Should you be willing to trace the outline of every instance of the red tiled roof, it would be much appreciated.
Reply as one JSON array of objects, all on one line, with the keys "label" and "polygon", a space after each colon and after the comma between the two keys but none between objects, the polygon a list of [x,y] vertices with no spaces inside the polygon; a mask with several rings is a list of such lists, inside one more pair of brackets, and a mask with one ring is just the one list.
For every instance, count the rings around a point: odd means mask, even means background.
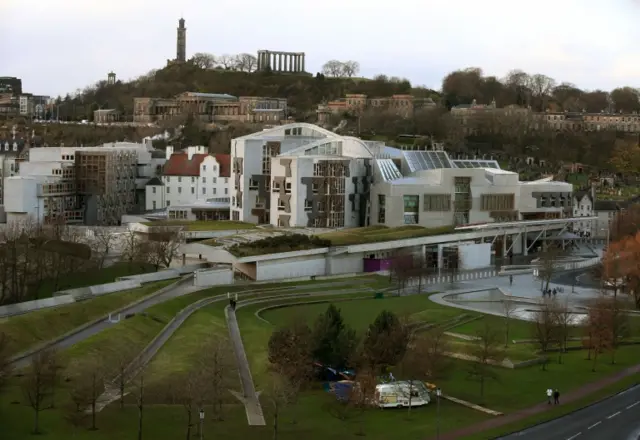
[{"label": "red tiled roof", "polygon": [[220,174],[219,172],[220,177],[230,177],[230,166],[231,158],[229,154],[215,154],[214,156],[220,167]]},{"label": "red tiled roof", "polygon": [[202,162],[209,154],[194,154],[189,161],[187,153],[174,153],[166,163],[164,167],[163,175],[174,176],[200,176],[200,166]]}]

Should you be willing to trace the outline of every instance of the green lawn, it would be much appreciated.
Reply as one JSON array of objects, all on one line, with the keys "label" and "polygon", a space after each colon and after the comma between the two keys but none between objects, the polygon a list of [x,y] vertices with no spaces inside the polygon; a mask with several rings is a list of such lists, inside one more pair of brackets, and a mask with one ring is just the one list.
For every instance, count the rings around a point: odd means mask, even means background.
[{"label": "green lawn", "polygon": [[[85,287],[95,285],[110,283],[116,281],[116,278],[132,275],[136,275],[155,271],[155,267],[150,264],[139,264],[131,265],[127,263],[117,263],[110,266],[99,269],[90,269],[76,272],[62,277],[56,282],[53,280],[46,280],[37,288],[37,298],[51,297],[54,292],[58,291]],[[35,298],[36,292],[33,292]]]},{"label": "green lawn", "polygon": [[389,228],[384,226],[371,226],[351,229],[345,229],[333,232],[319,234],[319,238],[330,240],[333,246],[343,246],[388,241],[422,237],[454,233],[454,227],[426,228],[415,226],[405,226],[393,228]]},{"label": "green lawn", "polygon": [[238,221],[191,221],[169,220],[165,221],[145,222],[144,225],[149,226],[156,226],[160,227],[173,226],[184,226],[189,231],[213,231],[236,230],[247,230],[256,228],[256,225],[249,223]]},{"label": "green lawn", "polygon": [[15,354],[25,351],[35,345],[65,334],[77,327],[146,296],[176,281],[174,279],[147,284],[139,288],[105,295],[79,302],[45,309],[11,317],[0,319],[0,333],[4,333],[8,338],[8,353]]}]

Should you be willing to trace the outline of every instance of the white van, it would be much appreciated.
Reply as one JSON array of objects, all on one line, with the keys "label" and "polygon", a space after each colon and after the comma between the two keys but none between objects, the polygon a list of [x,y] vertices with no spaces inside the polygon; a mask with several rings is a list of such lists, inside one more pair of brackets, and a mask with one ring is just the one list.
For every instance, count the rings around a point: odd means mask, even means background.
[{"label": "white van", "polygon": [[407,407],[410,405],[413,407],[427,405],[430,401],[430,397],[428,389],[422,381],[412,381],[411,385],[406,381],[397,381],[388,383],[380,384],[376,386],[376,397],[377,405],[381,408],[394,408]]}]

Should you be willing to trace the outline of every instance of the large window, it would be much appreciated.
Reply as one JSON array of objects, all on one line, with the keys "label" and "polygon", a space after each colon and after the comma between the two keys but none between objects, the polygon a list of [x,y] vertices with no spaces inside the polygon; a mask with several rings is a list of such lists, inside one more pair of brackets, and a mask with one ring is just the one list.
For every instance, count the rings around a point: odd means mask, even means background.
[{"label": "large window", "polygon": [[419,207],[419,195],[403,195],[404,213],[404,224],[417,224],[419,219],[418,213]]},{"label": "large window", "polygon": [[378,223],[380,223],[384,224],[386,220],[386,205],[385,207],[386,200],[385,195],[378,195]]}]

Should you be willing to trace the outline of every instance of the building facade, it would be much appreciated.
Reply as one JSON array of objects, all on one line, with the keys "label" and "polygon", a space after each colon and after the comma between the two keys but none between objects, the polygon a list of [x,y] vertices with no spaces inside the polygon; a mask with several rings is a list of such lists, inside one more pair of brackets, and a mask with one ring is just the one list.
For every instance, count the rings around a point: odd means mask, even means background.
[{"label": "building facade", "polygon": [[138,212],[138,206],[144,203],[144,187],[149,179],[160,172],[165,160],[154,152],[150,143],[140,144],[122,142],[93,147],[41,147],[29,149],[28,160],[20,163],[18,174],[4,179],[6,217],[8,222],[17,221],[33,218],[40,222],[47,223],[61,222],[73,224],[106,225],[115,225],[119,223],[122,215]]},{"label": "building facade", "polygon": [[389,97],[379,97],[371,98],[364,94],[347,94],[344,98],[324,103],[319,105],[317,111],[319,124],[323,124],[327,123],[332,115],[348,112],[353,113],[360,113],[366,110],[373,109],[392,111],[405,117],[411,116],[415,110],[426,108],[434,108],[437,104],[430,98],[418,98],[408,94],[398,95],[393,95]]},{"label": "building facade", "polygon": [[[594,203],[595,199],[594,193],[594,189],[587,191],[578,191],[573,194],[573,217],[591,217],[595,215]],[[580,221],[573,224],[573,232],[581,236],[589,237],[593,236],[598,223],[591,220],[586,220],[584,221]]]},{"label": "building facade", "polygon": [[166,163],[160,176],[155,177],[148,182],[145,187],[146,197],[145,211],[153,211],[178,206],[185,206],[213,199],[222,204],[226,198],[226,207],[228,211],[229,201],[230,156],[222,154],[210,155],[206,146],[189,146],[186,150],[175,152],[172,146],[168,146],[166,150]]},{"label": "building facade", "polygon": [[188,114],[192,114],[201,121],[207,123],[220,123],[239,122],[280,124],[287,116],[287,101],[283,98],[255,97],[237,97],[226,94],[186,92],[171,99],[147,98],[134,98],[134,122],[149,123],[164,120],[168,120]]},{"label": "building facade", "polygon": [[548,179],[530,182],[520,182],[517,173],[502,170],[496,161],[466,160],[451,160],[445,151],[402,151],[377,142],[339,135],[311,124],[297,123],[282,126],[234,139],[231,144],[231,219],[256,223],[269,223],[275,226],[296,226],[336,228],[381,225],[392,227],[411,225],[434,227],[505,221],[556,219],[571,217],[573,185]]}]

